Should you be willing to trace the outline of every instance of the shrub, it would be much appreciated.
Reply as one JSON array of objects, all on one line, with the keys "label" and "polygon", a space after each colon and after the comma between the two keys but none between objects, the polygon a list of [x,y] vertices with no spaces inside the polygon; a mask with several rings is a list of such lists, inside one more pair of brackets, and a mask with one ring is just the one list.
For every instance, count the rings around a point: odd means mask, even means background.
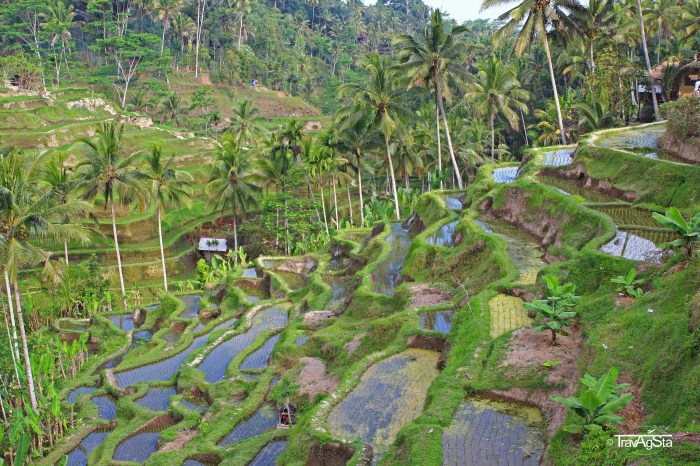
[{"label": "shrub", "polygon": [[661,106],[661,114],[668,120],[667,127],[670,131],[682,140],[700,136],[700,99],[693,97],[682,97],[675,101],[666,103]]}]

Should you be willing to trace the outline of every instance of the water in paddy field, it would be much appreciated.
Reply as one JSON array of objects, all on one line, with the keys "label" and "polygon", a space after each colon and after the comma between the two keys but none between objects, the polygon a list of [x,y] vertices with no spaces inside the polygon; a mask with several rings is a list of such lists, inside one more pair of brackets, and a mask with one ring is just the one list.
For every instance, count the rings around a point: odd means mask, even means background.
[{"label": "water in paddy field", "polygon": [[181,334],[170,330],[169,331],[162,335],[160,338],[166,342],[166,344],[165,349],[174,347],[177,342],[178,341]]},{"label": "water in paddy field", "polygon": [[447,208],[452,210],[461,211],[463,206],[462,202],[459,198],[453,197],[447,197],[446,195],[445,199],[445,203]]},{"label": "water in paddy field", "polygon": [[132,335],[132,340],[129,347],[125,353],[108,360],[99,367],[97,371],[98,373],[104,369],[113,369],[119,366],[121,363],[130,352],[137,347],[142,345],[150,341],[153,335],[153,332],[149,330],[141,330],[139,331],[135,331]]},{"label": "water in paddy field", "polygon": [[392,231],[385,241],[391,245],[391,250],[388,257],[381,263],[380,263],[372,274],[373,290],[374,292],[389,296],[394,294],[396,285],[401,276],[400,272],[411,245],[411,240],[408,229],[404,229],[400,222],[396,222],[391,224]]},{"label": "water in paddy field", "polygon": [[270,403],[263,403],[251,417],[238,423],[229,434],[218,442],[218,446],[227,446],[237,442],[257,436],[264,433],[269,430],[276,427],[278,420],[277,412]]},{"label": "water in paddy field", "polygon": [[299,335],[296,340],[295,343],[296,346],[303,346],[308,340],[308,335],[304,334],[300,335]]},{"label": "water in paddy field", "polygon": [[92,432],[85,437],[76,447],[67,454],[68,460],[66,464],[69,466],[88,466],[88,458],[92,451],[100,445],[109,434],[111,432]]},{"label": "water in paddy field", "polygon": [[132,314],[128,313],[129,314],[124,314],[107,316],[107,318],[113,322],[118,328],[126,332],[130,331],[134,328],[134,324]]},{"label": "water in paddy field", "polygon": [[277,464],[277,459],[286,449],[288,442],[285,440],[280,440],[271,442],[265,445],[251,463],[251,466],[269,466]]},{"label": "water in paddy field", "polygon": [[161,432],[143,432],[127,439],[120,443],[115,450],[112,460],[119,461],[144,462],[157,451],[157,442]]},{"label": "water in paddy field", "polygon": [[484,217],[477,221],[484,231],[500,237],[508,243],[507,253],[521,273],[520,281],[530,282],[534,283],[538,271],[546,265],[541,258],[543,254],[539,246],[533,238],[511,225],[501,221],[495,221]]},{"label": "water in paddy field", "polygon": [[420,320],[420,328],[424,330],[430,330],[445,333],[449,333],[451,329],[454,316],[454,311],[440,311],[442,312],[437,312],[422,314],[419,316]]},{"label": "water in paddy field", "polygon": [[662,225],[653,218],[651,211],[628,206],[601,206],[595,205],[590,207],[609,216],[610,216],[617,225],[629,225],[642,226],[656,228],[662,227]]},{"label": "water in paddy field", "polygon": [[193,295],[191,296],[185,296],[180,298],[185,304],[185,309],[180,313],[178,317],[187,319],[194,318],[198,316],[200,301],[203,296],[197,295]]},{"label": "water in paddy field", "polygon": [[174,387],[163,387],[159,388],[155,387],[151,387],[145,395],[134,402],[139,405],[147,408],[153,411],[166,411],[169,404],[170,397],[176,394],[176,391]]},{"label": "water in paddy field", "polygon": [[250,329],[245,333],[237,335],[223,342],[213,349],[204,359],[198,367],[204,373],[208,382],[217,382],[224,379],[227,367],[235,357],[252,344],[255,339],[264,331],[267,329],[282,327],[287,323],[287,309],[280,307],[275,306],[259,311],[253,318],[252,325]]},{"label": "water in paddy field", "polygon": [[181,404],[187,409],[194,411],[201,412],[199,413],[205,412],[209,410],[210,406],[205,404],[196,404],[191,402],[184,398],[181,400]]},{"label": "water in paddy field", "polygon": [[665,251],[656,245],[653,241],[623,230],[617,230],[615,238],[611,241],[601,247],[601,251],[616,257],[622,257],[637,261],[662,262]]},{"label": "water in paddy field", "polygon": [[241,364],[240,369],[243,370],[261,370],[268,366],[270,357],[275,345],[280,338],[280,334],[277,334],[268,339],[262,346],[262,347],[247,356]]},{"label": "water in paddy field", "polygon": [[544,422],[538,409],[501,402],[481,400],[464,401],[455,413],[452,425],[443,430],[443,466],[469,465],[539,465],[544,452]]},{"label": "water in paddy field", "polygon": [[80,397],[83,395],[88,394],[96,390],[96,387],[77,387],[70,392],[66,399],[67,403],[72,403],[76,401]]},{"label": "water in paddy field", "polygon": [[437,364],[439,352],[420,349],[409,349],[403,352],[387,358],[368,368],[362,376],[357,386],[333,409],[328,418],[328,424],[333,435],[341,438],[362,441],[372,446],[374,453],[373,462],[377,462],[393,443],[400,429],[421,414],[429,386],[438,373]]},{"label": "water in paddy field", "polygon": [[258,278],[257,272],[255,268],[253,267],[243,269],[242,278],[249,278],[253,279]]},{"label": "water in paddy field", "polygon": [[498,168],[493,170],[493,180],[497,183],[510,183],[514,182],[517,176],[518,172],[518,167],[506,167],[502,168]]},{"label": "water in paddy field", "polygon": [[563,150],[549,151],[544,153],[543,161],[542,164],[548,166],[564,166],[573,163],[572,155],[574,151],[573,149],[561,149]]},{"label": "water in paddy field", "polygon": [[207,341],[209,334],[194,339],[190,346],[183,351],[164,360],[122,372],[117,372],[114,374],[118,386],[123,387],[135,384],[139,382],[166,381],[170,379],[179,369],[181,365],[190,353],[204,345]]},{"label": "water in paddy field", "polygon": [[435,233],[427,238],[427,242],[432,245],[438,246],[449,247],[454,246],[453,236],[456,227],[460,220],[456,220],[444,225]]},{"label": "water in paddy field", "polygon": [[114,420],[116,412],[116,404],[110,397],[106,396],[101,396],[99,397],[93,397],[92,400],[96,405],[98,409],[98,417],[99,419],[111,421]]}]

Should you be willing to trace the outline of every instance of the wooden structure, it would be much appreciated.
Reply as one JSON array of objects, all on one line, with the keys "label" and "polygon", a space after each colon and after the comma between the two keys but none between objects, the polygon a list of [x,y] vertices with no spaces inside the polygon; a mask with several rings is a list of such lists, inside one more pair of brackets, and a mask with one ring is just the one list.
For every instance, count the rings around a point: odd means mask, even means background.
[{"label": "wooden structure", "polygon": [[291,426],[296,424],[296,407],[289,403],[289,399],[287,398],[283,406],[278,407],[278,422],[277,429],[289,429]]}]

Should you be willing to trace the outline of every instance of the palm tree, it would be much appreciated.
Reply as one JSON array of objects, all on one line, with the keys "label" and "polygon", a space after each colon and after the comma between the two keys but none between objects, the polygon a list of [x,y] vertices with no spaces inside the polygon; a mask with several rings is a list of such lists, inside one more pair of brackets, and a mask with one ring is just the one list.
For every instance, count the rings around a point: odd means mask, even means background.
[{"label": "palm tree", "polygon": [[529,93],[520,87],[514,71],[511,67],[504,65],[496,56],[476,64],[478,71],[475,82],[468,84],[466,97],[475,103],[475,108],[478,114],[488,116],[491,130],[491,157],[494,162],[495,138],[495,121],[497,116],[501,116],[516,130],[519,125],[519,115],[516,111],[527,113],[528,107],[523,101],[529,98]]},{"label": "palm tree", "polygon": [[682,9],[676,5],[676,0],[654,0],[656,1],[646,3],[643,7],[643,18],[645,23],[651,26],[651,31],[656,32],[657,38],[657,45],[656,49],[657,55],[657,65],[661,65],[661,57],[662,41],[668,39],[672,34],[672,29],[674,28],[681,13]]},{"label": "palm tree", "polygon": [[170,26],[171,19],[178,13],[181,8],[181,0],[156,0],[154,8],[157,13],[157,17],[161,20],[163,28],[160,51],[161,57],[163,53],[165,37],[166,33]]},{"label": "palm tree", "polygon": [[313,180],[318,184],[321,197],[321,201],[324,225],[327,236],[330,236],[325,205],[325,201],[324,188],[326,177],[330,170],[329,165],[329,149],[324,146],[316,146],[311,138],[307,138],[302,144],[302,149],[304,156],[306,170]]},{"label": "palm tree", "polygon": [[697,37],[700,35],[700,0],[693,0],[684,3],[683,10],[681,14],[681,24],[684,29],[684,33],[686,38]]},{"label": "palm tree", "polygon": [[243,29],[244,31],[243,25],[244,15],[252,12],[252,0],[236,0],[236,8],[238,12],[240,20],[239,31],[238,45],[237,49],[240,50],[242,43]]},{"label": "palm tree", "polygon": [[660,116],[659,113],[659,108],[655,88],[650,59],[647,44],[641,0],[637,0],[637,8],[639,23],[642,46],[647,67],[648,78],[650,87],[655,117],[658,120]]},{"label": "palm tree", "polygon": [[[51,189],[60,189],[63,193],[61,200],[62,203],[68,203],[70,193],[74,190],[78,181],[73,175],[73,168],[68,161],[68,154],[64,151],[58,151],[53,155],[49,152],[45,153],[52,157],[51,160],[42,162],[45,166],[42,179]],[[65,264],[69,265],[68,242],[67,238],[63,238]],[[69,224],[71,219],[65,217],[64,223]]]},{"label": "palm tree", "polygon": [[341,119],[339,123],[339,143],[341,148],[354,156],[355,160],[355,167],[357,171],[357,178],[361,220],[361,226],[365,225],[362,181],[362,169],[367,168],[364,160],[364,156],[367,149],[374,147],[378,141],[378,133],[372,123],[372,119],[368,118],[366,114],[358,114],[359,118],[349,118]]},{"label": "palm tree", "polygon": [[162,209],[171,206],[176,207],[191,197],[192,193],[191,183],[195,180],[188,172],[177,170],[171,167],[174,160],[174,153],[166,160],[159,145],[155,145],[145,159],[145,176],[151,183],[150,194],[153,201],[156,205],[160,251],[163,271],[164,289],[168,291],[167,271],[164,251],[162,229]]},{"label": "palm tree", "polygon": [[85,243],[89,240],[88,230],[81,226],[64,223],[65,219],[84,215],[89,209],[89,205],[81,201],[63,201],[66,194],[62,185],[44,192],[37,190],[41,180],[44,160],[40,157],[25,156],[17,151],[12,151],[0,160],[0,267],[3,271],[8,298],[14,293],[14,309],[10,308],[10,313],[16,310],[31,406],[36,411],[38,407],[28,347],[18,281],[19,272],[21,268],[47,262],[51,254],[32,244],[37,240],[62,240],[67,238]]},{"label": "palm tree", "polygon": [[615,18],[610,13],[612,9],[612,2],[608,0],[589,0],[588,6],[584,6],[579,10],[573,12],[572,19],[577,26],[579,31],[583,34],[588,41],[588,45],[590,58],[590,67],[592,72],[595,73],[594,44],[595,40],[601,33],[605,33],[615,22]]},{"label": "palm tree", "polygon": [[183,55],[185,47],[185,39],[190,37],[195,28],[194,23],[190,17],[178,11],[173,17],[171,22],[174,32],[178,39],[180,47],[180,54]]},{"label": "palm tree", "polygon": [[409,118],[409,112],[401,105],[400,98],[403,90],[396,85],[390,66],[388,58],[374,51],[367,55],[364,64],[369,74],[368,80],[363,83],[345,83],[340,87],[338,92],[339,98],[351,98],[356,105],[351,111],[370,116],[383,134],[394,202],[396,219],[400,219],[400,214],[394,169],[390,146],[390,140],[397,124],[396,119],[402,117]]},{"label": "palm tree", "polygon": [[520,28],[515,43],[515,51],[519,57],[537,40],[541,41],[545,49],[556,107],[559,130],[562,144],[567,144],[566,133],[560,107],[555,75],[548,37],[548,27],[553,27],[560,36],[567,37],[570,29],[575,31],[575,27],[563,9],[573,13],[581,10],[581,6],[578,0],[483,0],[481,10],[482,11],[494,6],[517,2],[518,5],[499,16],[499,20],[508,20],[504,26],[497,32],[494,38],[497,42],[510,37],[518,28],[524,19],[524,25]]},{"label": "palm tree", "polygon": [[111,122],[98,125],[95,139],[81,139],[86,159],[78,165],[77,173],[80,180],[77,184],[84,190],[83,199],[94,200],[101,196],[105,209],[109,206],[111,210],[112,229],[124,309],[128,309],[116,223],[115,198],[123,204],[129,204],[135,200],[139,201],[142,207],[145,201],[147,190],[143,182],[144,177],[135,165],[140,161],[140,152],[135,152],[127,156],[123,154],[122,141],[124,125],[120,123]]},{"label": "palm tree", "polygon": [[[293,154],[297,167],[302,167],[303,163],[301,156],[301,144],[303,139],[307,137],[302,124],[299,120],[293,119],[287,123],[285,129],[280,132],[278,136],[278,145],[276,149],[282,157],[288,160]],[[320,214],[316,205],[315,196],[311,187],[308,177],[305,172],[305,177],[308,193],[311,198],[312,203],[316,212],[318,221],[320,222]]]},{"label": "palm tree", "polygon": [[233,114],[231,124],[228,131],[234,134],[237,141],[240,145],[248,143],[251,138],[256,135],[261,133],[265,130],[260,124],[265,120],[259,114],[259,110],[252,105],[252,101],[248,100],[241,100],[237,107],[233,109]]},{"label": "palm tree", "polygon": [[210,180],[206,187],[206,191],[215,201],[214,210],[221,208],[222,213],[229,211],[233,214],[234,240],[234,249],[238,250],[237,220],[258,206],[258,196],[261,191],[259,183],[260,177],[254,160],[248,152],[240,146],[230,134],[225,134],[218,142],[217,146],[214,150],[214,159],[210,165]]},{"label": "palm tree", "polygon": [[452,90],[458,88],[458,81],[468,79],[467,69],[464,65],[466,48],[466,43],[457,37],[468,29],[464,26],[454,27],[449,33],[442,19],[442,12],[436,8],[430,16],[430,26],[424,29],[422,34],[398,36],[395,42],[400,48],[399,56],[400,64],[395,67],[405,72],[410,78],[410,86],[422,84],[433,90],[435,95],[437,127],[438,171],[442,172],[440,133],[439,117],[442,116],[451,159],[457,178],[459,189],[463,189],[462,180],[456,159],[445,113],[443,99],[452,102]]},{"label": "palm tree", "polygon": [[173,121],[174,126],[177,127],[178,125],[178,115],[182,110],[180,98],[174,91],[166,96],[159,106],[161,111],[169,118]]}]

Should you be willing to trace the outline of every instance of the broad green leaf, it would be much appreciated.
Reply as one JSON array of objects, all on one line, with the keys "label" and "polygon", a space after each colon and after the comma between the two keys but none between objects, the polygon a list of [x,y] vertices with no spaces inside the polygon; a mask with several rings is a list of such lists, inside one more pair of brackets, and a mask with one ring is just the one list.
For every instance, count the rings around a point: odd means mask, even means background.
[{"label": "broad green leaf", "polygon": [[625,407],[628,403],[632,401],[633,397],[632,393],[627,393],[622,395],[618,398],[605,404],[603,408],[599,410],[598,414],[603,415],[615,412]]},{"label": "broad green leaf", "polygon": [[602,403],[601,399],[597,396],[596,391],[592,390],[587,390],[581,394],[580,398],[580,402],[583,408],[589,411],[594,411],[597,407],[601,405]]}]

